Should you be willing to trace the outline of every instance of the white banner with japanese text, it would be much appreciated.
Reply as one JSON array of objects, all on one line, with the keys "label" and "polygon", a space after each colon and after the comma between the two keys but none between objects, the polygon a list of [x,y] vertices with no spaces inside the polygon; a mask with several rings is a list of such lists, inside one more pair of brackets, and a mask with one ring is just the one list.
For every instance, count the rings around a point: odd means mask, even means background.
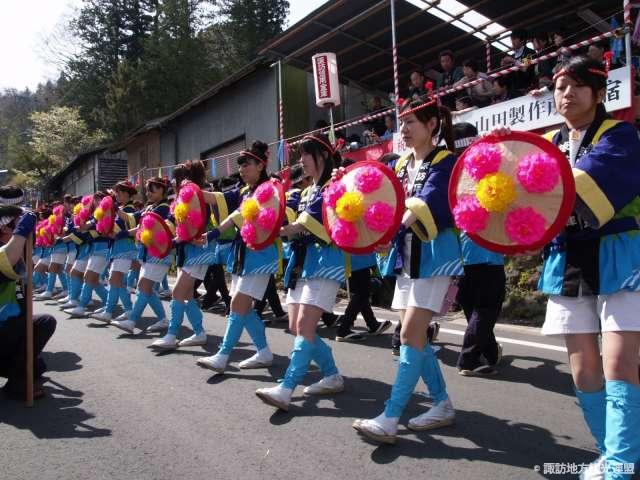
[{"label": "white banner with japanese text", "polygon": [[[556,111],[552,93],[548,93],[542,96],[536,97],[528,95],[479,109],[474,110],[454,116],[453,123],[467,122],[475,125],[480,135],[489,132],[493,129],[502,126],[507,126],[516,130],[534,130],[562,123],[562,118]],[[606,110],[610,112],[630,107],[632,103],[631,94],[631,80],[629,66],[609,71],[605,101]]]}]

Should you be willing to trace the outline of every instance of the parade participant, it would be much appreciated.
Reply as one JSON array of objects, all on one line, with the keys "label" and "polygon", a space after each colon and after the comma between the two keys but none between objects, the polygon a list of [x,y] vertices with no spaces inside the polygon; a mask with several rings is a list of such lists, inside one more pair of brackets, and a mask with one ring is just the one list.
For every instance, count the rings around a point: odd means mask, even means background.
[{"label": "parade participant", "polygon": [[[394,169],[405,187],[407,210],[404,215],[401,228],[390,253],[391,259],[397,255],[397,262],[390,262],[390,266],[400,265],[401,269],[397,276],[392,308],[399,310],[402,325],[400,355],[396,380],[383,412],[374,419],[355,420],[353,427],[363,435],[378,442],[395,443],[399,418],[404,410],[420,377],[424,380],[433,399],[433,406],[427,412],[410,420],[408,426],[414,430],[426,430],[453,424],[455,412],[447,393],[443,375],[431,344],[427,342],[427,328],[434,315],[441,311],[445,297],[452,283],[452,276],[462,275],[461,253],[448,204],[448,182],[456,157],[446,148],[453,149],[450,111],[445,107],[439,107],[434,98],[425,102],[419,101],[405,102],[401,109],[401,134],[411,152],[398,160]],[[447,148],[437,146],[442,141],[446,142]]]},{"label": "parade participant", "polygon": [[[51,248],[50,261],[47,276],[46,290],[42,293],[34,297],[35,300],[44,300],[65,298],[68,294],[68,279],[64,267],[66,261],[67,249],[67,244],[63,241],[61,236],[56,236],[55,243]],[[52,203],[52,213],[49,218],[56,217],[55,213],[63,212],[63,216],[67,216],[64,206],[59,202]],[[57,276],[59,278],[61,286],[61,290],[57,295],[54,291]]]},{"label": "parade participant", "polygon": [[[166,335],[152,343],[151,347],[166,349],[175,349],[176,347],[197,346],[205,345],[207,341],[207,336],[202,324],[203,314],[197,301],[194,297],[194,285],[196,280],[203,280],[209,265],[215,260],[215,242],[210,242],[205,245],[194,243],[188,243],[177,238],[176,243],[176,258],[179,271],[176,283],[173,288],[170,306],[170,321]],[[191,182],[199,187],[204,187],[206,180],[206,171],[202,161],[190,161],[177,166],[173,171],[173,176],[175,183],[177,202],[182,189],[190,188],[190,186],[185,186],[185,182]],[[195,333],[188,338],[178,341],[177,337],[182,321],[185,313]],[[210,210],[206,208],[204,223],[210,219]],[[178,217],[176,203],[174,203],[174,217]],[[174,218],[170,220],[175,223]],[[185,211],[185,216],[189,215]]]},{"label": "parade participant", "polygon": [[[40,276],[43,280],[42,292],[33,292],[39,294],[34,296],[34,299],[38,299],[39,295],[47,291],[49,279],[48,272],[51,259],[51,253],[52,249],[51,246],[47,246],[43,245],[40,251],[40,255],[37,262],[34,265],[34,275]],[[43,221],[49,217],[52,212],[50,208],[47,204],[41,204],[37,209],[38,220]],[[51,289],[53,291],[53,284]]]},{"label": "parade participant", "polygon": [[[150,305],[158,320],[146,329],[147,332],[160,332],[166,330],[169,326],[162,303],[154,289],[154,285],[161,282],[168,270],[173,260],[172,253],[163,258],[156,258],[148,252],[147,248],[141,245],[138,258],[141,263],[140,278],[137,287],[137,296],[131,311],[126,319],[112,321],[111,325],[132,334],[146,306]],[[166,181],[158,176],[146,181],[146,193],[149,204],[142,210],[131,214],[119,209],[118,216],[127,223],[138,225],[143,213],[152,212],[166,220],[170,215],[167,195],[169,187]],[[135,230],[131,229],[130,234],[135,234]]]},{"label": "parade participant", "polygon": [[294,391],[303,380],[312,360],[320,367],[323,379],[304,389],[304,394],[327,394],[341,392],[344,388],[344,382],[336,367],[330,347],[315,333],[323,312],[332,312],[339,286],[345,279],[345,253],[333,245],[322,223],[323,188],[330,181],[332,170],[340,165],[340,154],[334,150],[327,136],[316,134],[306,136],[300,146],[301,164],[305,174],[313,178],[313,185],[305,191],[298,208],[297,220],[282,227],[281,234],[289,238],[293,252],[285,271],[285,285],[288,289],[287,298],[290,331],[295,337],[291,359],[282,383],[273,387],[257,389],[256,395],[268,404],[287,411]]},{"label": "parade participant", "polygon": [[[87,308],[92,298],[92,293],[95,291],[104,306],[106,304],[107,294],[107,289],[100,281],[100,277],[108,265],[109,259],[110,239],[97,232],[95,219],[92,219],[80,226],[78,230],[88,232],[91,238],[90,246],[90,251],[79,299],[77,306],[63,311],[74,317],[85,317],[87,314]],[[98,192],[93,195],[92,210],[96,209],[101,199],[108,195],[104,192]]]},{"label": "parade participant", "polygon": [[[232,296],[226,331],[220,349],[215,355],[198,359],[197,364],[220,373],[225,372],[230,355],[245,327],[258,351],[253,356],[239,363],[239,368],[259,368],[272,366],[273,356],[268,346],[264,326],[253,306],[253,301],[262,299],[268,284],[270,274],[277,272],[281,259],[275,242],[261,250],[249,249],[242,237],[238,232],[233,243],[227,268],[232,274],[231,292]],[[223,192],[207,193],[208,202],[215,203],[221,222],[219,227],[208,232],[208,239],[213,240],[234,226],[233,217],[239,215],[244,200],[253,195],[258,187],[265,182],[270,181],[267,169],[269,156],[268,145],[260,141],[255,141],[250,150],[242,152],[238,158],[239,173],[246,186],[241,189],[236,188]],[[226,212],[235,212],[227,217]]]},{"label": "parade participant", "polygon": [[[498,373],[495,367],[502,359],[502,346],[497,343],[493,330],[500,313],[505,296],[506,278],[504,268],[504,256],[481,247],[462,231],[460,238],[464,269],[464,275],[460,281],[457,301],[462,308],[468,323],[457,364],[459,374],[465,376],[490,376]],[[459,123],[453,126],[456,155],[460,156],[469,145],[475,141],[478,135],[477,129],[469,123]]]},{"label": "parade participant", "polygon": [[[623,473],[628,466],[634,465],[637,473],[640,457],[640,391],[638,371],[638,352],[640,348],[640,234],[637,220],[640,209],[640,171],[638,167],[640,144],[637,131],[631,124],[610,119],[603,104],[607,83],[607,73],[601,62],[582,56],[571,58],[554,77],[554,98],[557,111],[565,118],[565,124],[558,130],[545,135],[564,152],[573,169],[577,195],[573,214],[565,230],[544,249],[544,263],[539,288],[549,296],[543,334],[564,336],[577,397],[587,424],[596,441],[602,457],[584,474],[584,478],[596,478],[619,479],[631,477]],[[599,346],[598,336],[601,331],[602,350]]]},{"label": "parade participant", "polygon": [[[24,399],[26,392],[25,364],[26,360],[26,340],[24,290],[21,279],[25,272],[23,256],[26,240],[33,232],[37,219],[33,212],[25,212],[10,201],[15,199],[14,193],[21,190],[16,187],[8,186],[0,188],[0,375],[8,379],[2,390],[6,395],[18,399]],[[55,319],[49,315],[34,315],[33,326],[34,380],[38,380],[47,369],[40,355],[46,344],[55,331],[56,323]],[[44,393],[37,384],[34,388],[34,398],[40,398]]]},{"label": "parade participant", "polygon": [[[134,241],[128,231],[136,227],[133,215],[127,215],[116,219],[113,232],[113,238],[109,254],[111,259],[111,264],[109,278],[109,287],[104,311],[91,314],[93,318],[109,323],[113,320],[113,311],[119,300],[122,302],[124,312],[130,312],[132,308],[130,296],[125,284],[124,279],[131,269],[132,260],[136,257],[137,251]],[[132,214],[136,212],[131,198],[138,193],[136,187],[128,181],[121,181],[114,186],[114,191],[117,203],[125,214]]]},{"label": "parade participant", "polygon": [[[91,253],[92,238],[88,231],[81,231],[79,226],[83,224],[86,220],[80,212],[84,206],[82,201],[75,205],[72,211],[73,215],[71,221],[67,223],[65,231],[66,235],[63,239],[68,245],[74,244],[77,252],[69,274],[69,297],[67,302],[61,305],[62,310],[73,308],[79,305],[80,296],[83,285],[83,280]],[[92,196],[87,196],[82,199],[86,203],[92,203]]]},{"label": "parade participant", "polygon": [[77,247],[75,243],[66,238],[73,227],[73,220],[72,213],[77,202],[72,195],[66,194],[63,198],[63,203],[65,211],[64,230],[63,229],[64,235],[62,239],[66,246],[66,255],[64,268],[67,278],[67,289],[68,293],[65,297],[58,300],[58,305],[62,306],[69,302],[71,298],[72,282],[71,275],[71,271],[77,255]]}]

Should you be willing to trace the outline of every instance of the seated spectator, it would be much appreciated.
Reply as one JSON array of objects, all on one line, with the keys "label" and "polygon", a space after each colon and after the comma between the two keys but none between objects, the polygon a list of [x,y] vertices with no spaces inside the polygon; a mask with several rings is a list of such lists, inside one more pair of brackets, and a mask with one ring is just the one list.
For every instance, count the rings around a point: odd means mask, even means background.
[{"label": "seated spectator", "polygon": [[[386,129],[384,119],[380,117],[364,124],[378,136],[383,135]],[[368,109],[368,113],[379,113],[385,107],[383,107],[381,98],[378,96],[374,96],[371,106]]]},{"label": "seated spectator", "polygon": [[456,86],[461,85],[479,79],[483,80],[479,83],[465,89],[466,93],[466,97],[469,97],[473,105],[479,107],[483,107],[490,104],[493,92],[490,82],[485,72],[478,72],[478,66],[476,60],[469,59],[462,62],[464,76],[453,85]]},{"label": "seated spectator", "polygon": [[[450,50],[445,50],[440,53],[440,63],[442,70],[440,77],[438,78],[436,86],[438,90],[442,88],[450,88],[464,76],[462,69],[460,67],[456,67],[454,53]],[[452,109],[455,107],[455,95],[451,94],[441,98],[441,103]]]},{"label": "seated spectator", "polygon": [[587,51],[587,56],[599,62],[604,63],[604,54],[607,49],[607,45],[604,43],[594,43],[589,45]]},{"label": "seated spectator", "polygon": [[509,79],[511,83],[511,88],[516,96],[522,95],[529,91],[534,76],[532,66],[526,67],[526,61],[534,56],[535,52],[526,46],[528,39],[528,33],[524,30],[518,29],[514,29],[511,34],[511,40],[514,51],[512,55],[508,55],[503,58],[501,62],[502,67],[506,67],[515,65],[522,66],[522,69],[509,75]]},{"label": "seated spectator", "polygon": [[499,103],[514,98],[512,92],[510,88],[510,83],[506,77],[503,76],[492,79],[492,91],[493,89],[492,104]]},{"label": "seated spectator", "polygon": [[[16,199],[16,193],[22,196],[22,191],[16,187],[9,186],[0,188],[0,376],[6,377],[7,381],[2,390],[7,396],[22,400],[26,394],[26,377],[25,373],[26,355],[25,301],[22,280],[25,272],[23,256],[26,239],[32,235],[37,219],[33,212],[24,212],[6,199]],[[33,315],[33,341],[34,381],[40,379],[46,370],[46,366],[40,355],[46,344],[55,331],[56,323],[55,319],[49,315]],[[43,397],[43,391],[37,383],[34,387],[34,398]]]},{"label": "seated spectator", "polygon": [[456,99],[456,110],[451,112],[451,114],[454,118],[456,116],[478,108],[474,103],[470,97],[466,96],[462,96]]},{"label": "seated spectator", "polygon": [[380,140],[384,141],[392,139],[395,131],[395,124],[394,115],[388,114],[384,116],[384,121],[386,129],[384,133],[380,138]]},{"label": "seated spectator", "polygon": [[408,97],[414,99],[419,99],[423,97],[427,93],[424,85],[426,80],[423,72],[419,70],[415,70],[411,72],[410,79],[410,84],[409,88]]},{"label": "seated spectator", "polygon": [[[554,61],[551,59],[541,61],[534,65],[534,87],[541,88],[550,86],[552,83]],[[532,41],[535,51],[535,59],[550,52],[548,33],[546,32],[538,32],[533,36]]]},{"label": "seated spectator", "polygon": [[565,48],[566,46],[566,42],[567,34],[565,29],[560,28],[555,30],[552,36],[553,38],[553,44],[556,49],[560,50],[560,54],[556,58],[556,62],[552,70],[553,75],[558,72],[569,60],[571,57],[571,51]]}]

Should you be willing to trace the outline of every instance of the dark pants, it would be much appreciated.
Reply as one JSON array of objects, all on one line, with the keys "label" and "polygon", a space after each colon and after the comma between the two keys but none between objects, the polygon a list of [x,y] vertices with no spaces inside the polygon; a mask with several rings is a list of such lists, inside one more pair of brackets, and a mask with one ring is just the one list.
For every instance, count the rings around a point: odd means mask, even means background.
[{"label": "dark pants", "polygon": [[218,264],[208,266],[203,283],[207,292],[203,300],[203,307],[206,308],[210,306],[218,300],[217,292],[220,292],[220,297],[228,307],[230,301],[230,297],[225,277],[223,266]]},{"label": "dark pants", "polygon": [[[24,317],[18,315],[0,323],[0,376],[8,379],[4,389],[11,393],[21,393],[25,391],[26,385],[26,373],[25,369],[26,361],[26,333]],[[39,356],[48,341],[54,333],[56,326],[56,321],[51,315],[34,315],[33,320],[34,366],[34,379],[39,377],[46,371],[46,366]]]},{"label": "dark pants", "polygon": [[481,264],[464,266],[465,275],[461,280],[458,296],[458,302],[461,306],[468,322],[460,355],[457,364],[459,369],[474,369],[483,364],[479,358],[483,355],[490,365],[497,363],[498,347],[493,330],[501,310],[505,295],[505,287],[506,281],[504,267],[500,265],[494,265]]},{"label": "dark pants", "polygon": [[[399,349],[401,345],[401,322],[399,321],[396,326],[393,333],[392,338],[391,344],[393,349]],[[435,332],[435,328],[434,324],[435,320],[432,320],[429,325],[427,329],[427,343],[433,343]]]},{"label": "dark pants", "polygon": [[348,334],[353,326],[358,314],[361,312],[369,331],[374,331],[378,328],[379,324],[371,307],[370,299],[371,291],[371,275],[370,268],[363,269],[352,271],[349,280],[350,300],[344,313],[342,316],[340,325],[338,329],[338,335],[344,335]]},{"label": "dark pants", "polygon": [[262,300],[256,301],[254,307],[257,313],[261,315],[265,308],[268,301],[271,310],[277,317],[285,315],[278,293],[274,275],[272,274],[269,279],[268,285]]}]

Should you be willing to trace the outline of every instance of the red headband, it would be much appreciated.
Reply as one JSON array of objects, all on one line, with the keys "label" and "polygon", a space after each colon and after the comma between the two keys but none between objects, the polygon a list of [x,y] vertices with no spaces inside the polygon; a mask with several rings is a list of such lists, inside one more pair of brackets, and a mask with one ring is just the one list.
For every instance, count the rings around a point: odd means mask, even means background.
[{"label": "red headband", "polygon": [[[602,76],[606,78],[608,77],[608,73],[609,72],[594,68],[589,68],[588,71],[593,74]],[[563,68],[559,71],[553,76],[553,82],[555,83],[557,79],[564,75],[568,75],[572,76],[568,70]]]},{"label": "red headband", "polygon": [[267,160],[259,157],[253,153],[245,150],[241,152],[241,156],[246,155],[247,155],[253,158],[259,162],[265,165],[267,164]]},{"label": "red headband", "polygon": [[307,139],[311,139],[323,145],[328,149],[331,154],[335,154],[335,149],[330,144],[319,138],[313,135],[308,135],[303,138]]}]

